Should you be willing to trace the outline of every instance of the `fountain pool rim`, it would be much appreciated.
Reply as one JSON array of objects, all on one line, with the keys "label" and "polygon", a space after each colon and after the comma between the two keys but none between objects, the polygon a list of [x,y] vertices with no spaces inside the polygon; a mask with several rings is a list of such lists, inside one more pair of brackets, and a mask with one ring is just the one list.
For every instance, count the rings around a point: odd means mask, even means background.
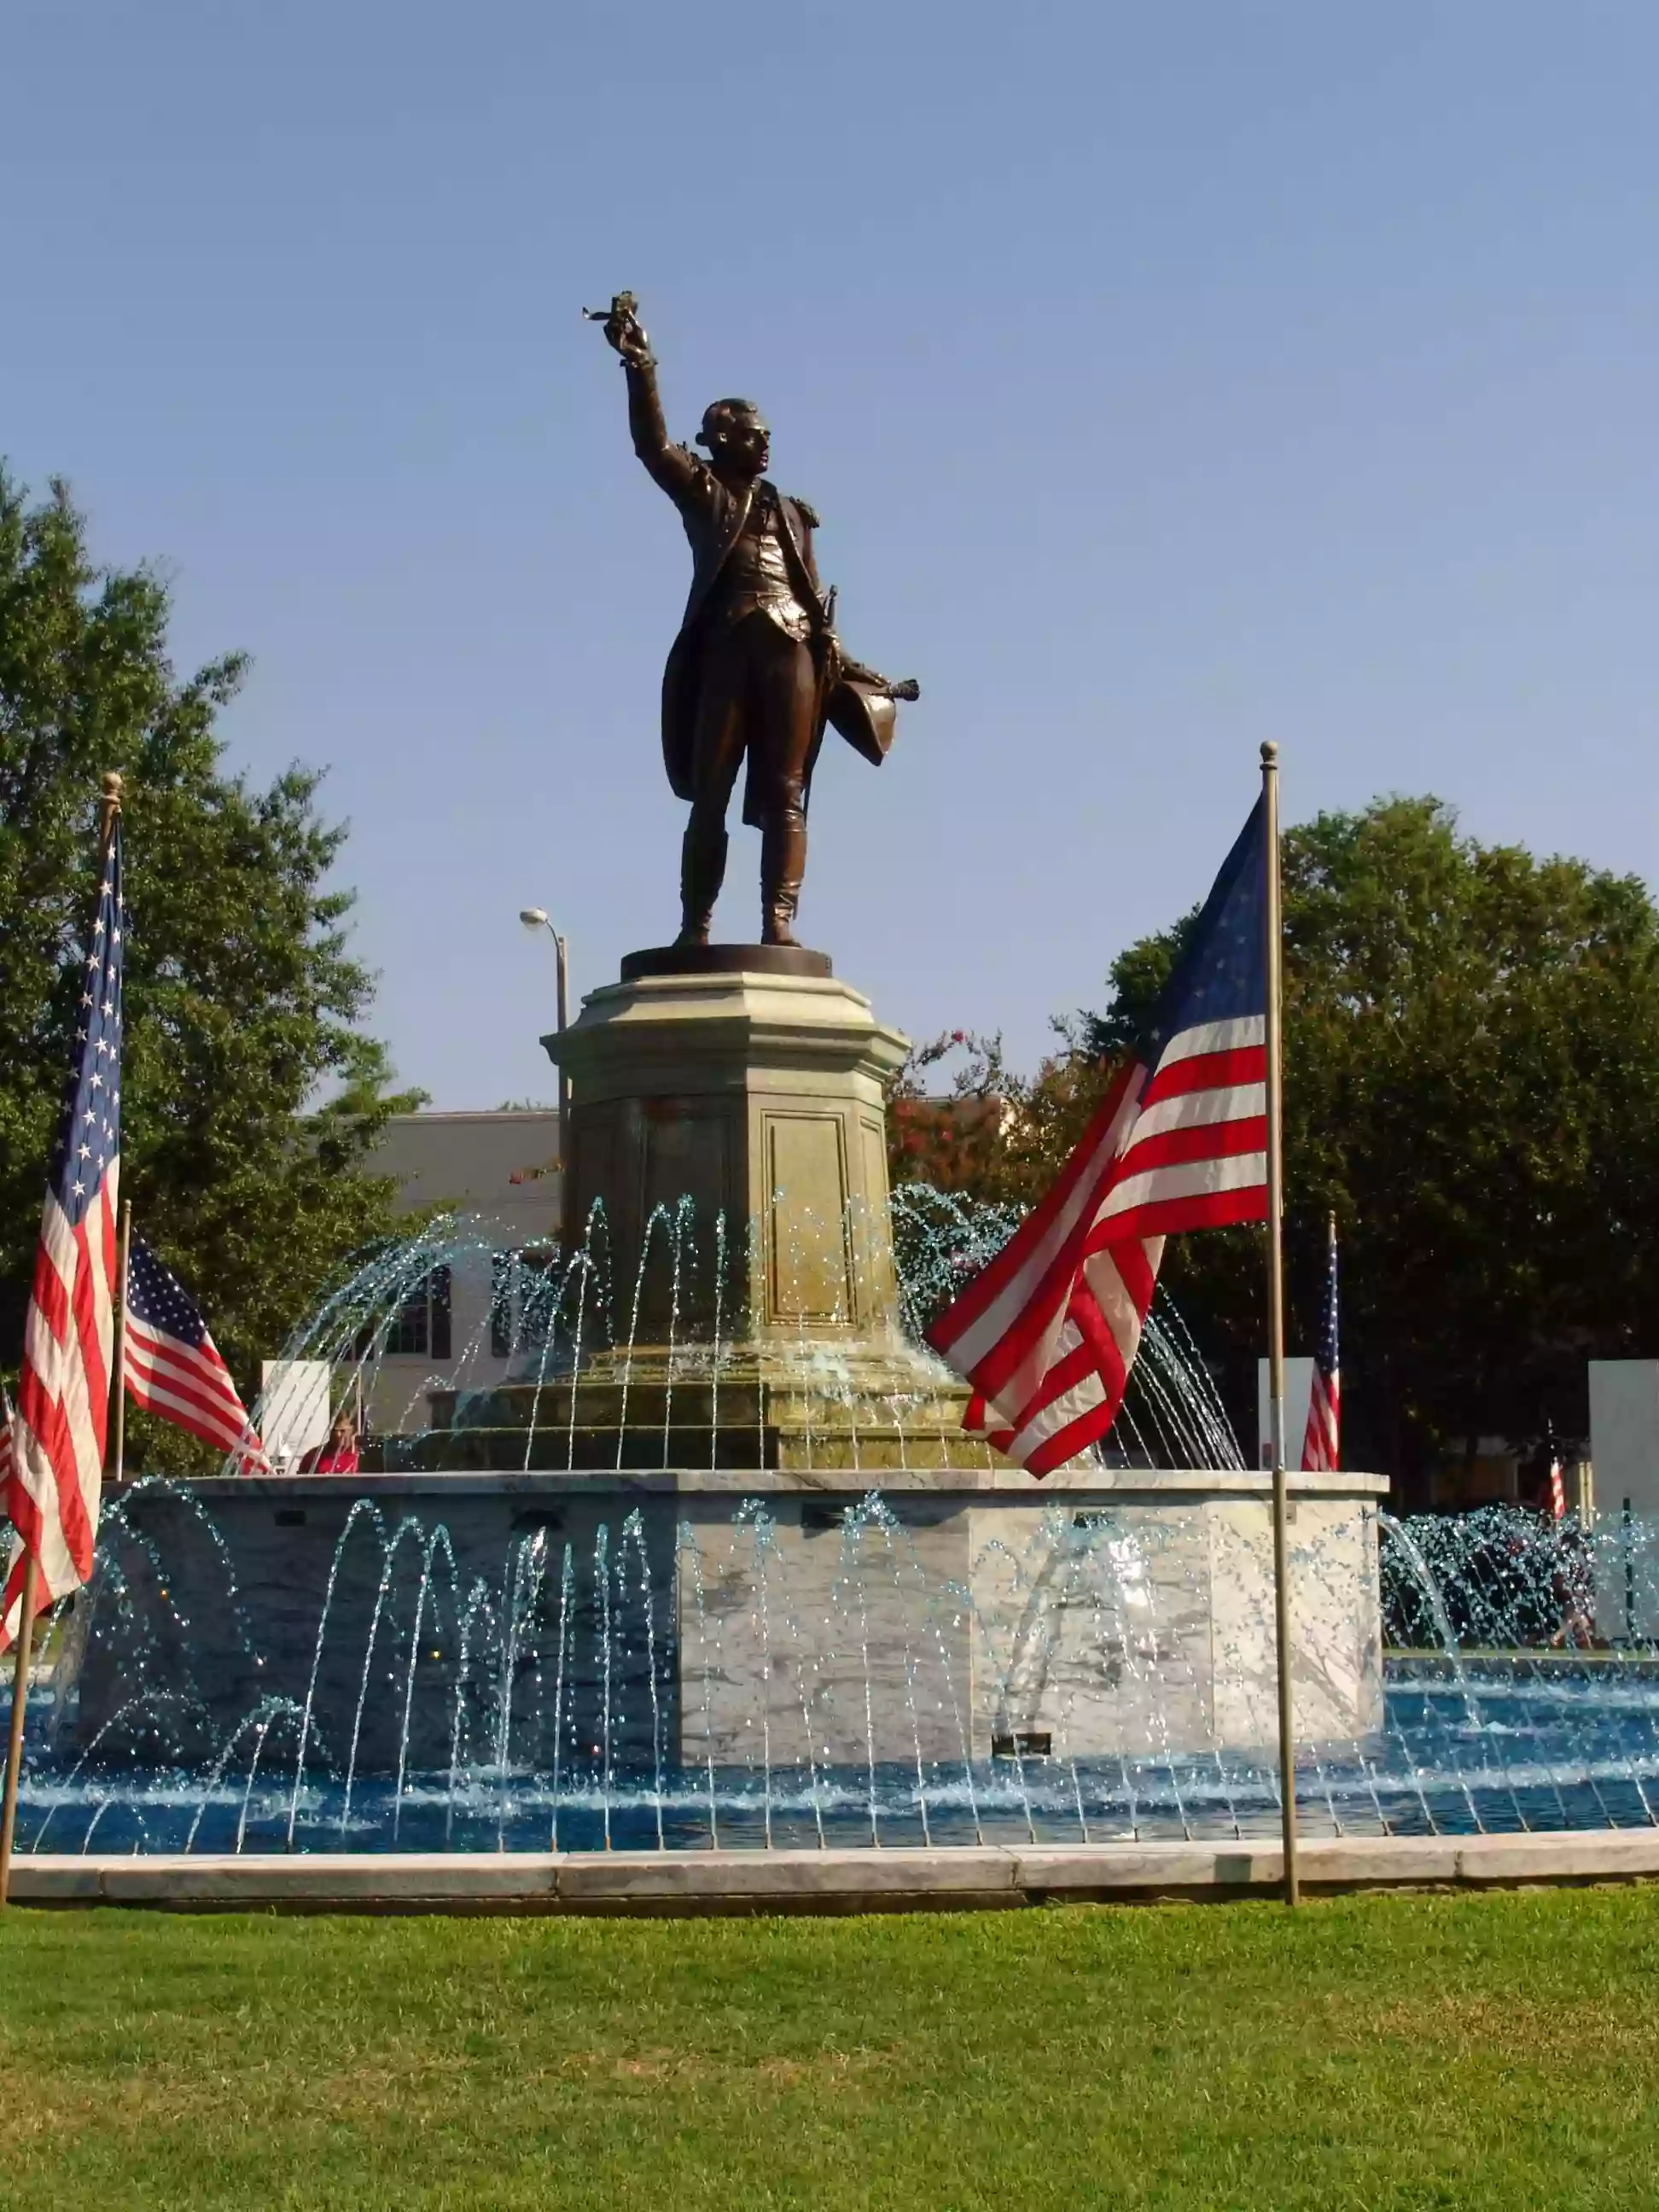
[{"label": "fountain pool rim", "polygon": [[[1040,1480],[1010,1464],[994,1468],[955,1467],[911,1469],[808,1468],[687,1468],[487,1470],[455,1468],[320,1474],[223,1475],[175,1480],[178,1490],[204,1500],[304,1495],[368,1498],[608,1492],[771,1496],[829,1492],[861,1499],[872,1492],[1016,1493],[1034,1500],[1068,1492],[1110,1493],[1127,1501],[1178,1495],[1270,1496],[1273,1480],[1269,1470],[1066,1467]],[[1290,1472],[1285,1480],[1293,1498],[1386,1497],[1390,1479],[1367,1472]],[[106,1503],[131,1496],[144,1486],[143,1477],[106,1486]]]},{"label": "fountain pool rim", "polygon": [[[1167,1897],[1218,1901],[1274,1893],[1283,1883],[1279,1846],[1267,1838],[760,1851],[480,1852],[386,1856],[367,1853],[88,1856],[24,1854],[12,1863],[12,1899],[18,1905],[143,1907],[192,1911],[562,1913],[663,1916],[1000,1909],[1072,1901],[1152,1902]],[[1313,1890],[1632,1881],[1659,1877],[1659,1829],[1592,1829],[1493,1835],[1305,1838],[1298,1846],[1301,1884]]]}]

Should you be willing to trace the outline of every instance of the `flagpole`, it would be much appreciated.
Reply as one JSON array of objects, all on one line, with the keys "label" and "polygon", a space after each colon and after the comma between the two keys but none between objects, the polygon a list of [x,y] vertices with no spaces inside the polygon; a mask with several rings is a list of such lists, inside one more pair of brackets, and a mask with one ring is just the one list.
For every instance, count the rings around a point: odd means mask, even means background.
[{"label": "flagpole", "polygon": [[0,1801],[0,1911],[5,1909],[9,1900],[9,1877],[17,1801],[38,1571],[36,1557],[32,1551],[26,1553],[21,1596],[21,1614],[16,1642],[11,1708],[3,1801]]},{"label": "flagpole", "polygon": [[[10,1870],[20,1782],[24,1726],[39,1579],[38,1556],[33,1549],[25,1550],[3,1788],[0,1792],[0,1911],[8,1906]],[[99,828],[100,866],[107,860],[114,823],[120,810],[122,776],[109,771],[102,778]]]},{"label": "flagpole", "polygon": [[1288,1504],[1285,1458],[1282,1246],[1283,1181],[1282,1113],[1282,927],[1279,857],[1278,746],[1271,741],[1261,744],[1266,859],[1266,1012],[1269,1406],[1273,1483],[1272,1510],[1274,1571],[1274,1617],[1285,1902],[1292,1908],[1299,1903],[1291,1658],[1286,1528]]},{"label": "flagpole", "polygon": [[112,1479],[118,1486],[124,1477],[125,1366],[127,1331],[127,1302],[130,1260],[131,1200],[121,1200],[118,1263],[118,1306],[116,1325],[113,1388]]}]

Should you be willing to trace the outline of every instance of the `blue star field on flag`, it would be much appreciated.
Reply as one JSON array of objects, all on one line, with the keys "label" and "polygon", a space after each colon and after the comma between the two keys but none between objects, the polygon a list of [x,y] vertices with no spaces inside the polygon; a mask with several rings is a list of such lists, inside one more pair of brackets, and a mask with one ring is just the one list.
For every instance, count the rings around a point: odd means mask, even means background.
[{"label": "blue star field on flag", "polygon": [[81,969],[73,1052],[66,1085],[52,1173],[52,1188],[69,1226],[78,1228],[94,1202],[108,1165],[119,1151],[122,1023],[122,976],[125,910],[123,901],[119,817],[112,825],[90,944]]},{"label": "blue star field on flag", "polygon": [[1267,878],[1263,800],[1258,800],[1230,852],[1193,927],[1188,946],[1168,981],[1143,1045],[1143,1056],[1152,1065],[1171,1036],[1200,1025],[1255,1016],[1265,1018],[1267,989],[1265,925]]},{"label": "blue star field on flag", "polygon": [[1328,1243],[1328,1265],[1318,1342],[1316,1352],[1316,1364],[1328,1382],[1340,1373],[1339,1312],[1339,1266],[1337,1241],[1333,1229]]},{"label": "blue star field on flag", "polygon": [[130,1321],[143,1322],[197,1351],[210,1336],[205,1321],[178,1279],[136,1234],[131,1237],[126,1288],[126,1311]]}]

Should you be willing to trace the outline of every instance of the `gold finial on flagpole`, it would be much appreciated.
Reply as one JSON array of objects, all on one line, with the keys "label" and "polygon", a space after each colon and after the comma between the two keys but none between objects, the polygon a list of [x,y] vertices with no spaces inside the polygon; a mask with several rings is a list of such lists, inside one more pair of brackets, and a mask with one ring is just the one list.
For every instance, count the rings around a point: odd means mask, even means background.
[{"label": "gold finial on flagpole", "polygon": [[102,777],[99,829],[100,854],[107,850],[114,820],[120,812],[124,778],[118,771],[106,771]]}]

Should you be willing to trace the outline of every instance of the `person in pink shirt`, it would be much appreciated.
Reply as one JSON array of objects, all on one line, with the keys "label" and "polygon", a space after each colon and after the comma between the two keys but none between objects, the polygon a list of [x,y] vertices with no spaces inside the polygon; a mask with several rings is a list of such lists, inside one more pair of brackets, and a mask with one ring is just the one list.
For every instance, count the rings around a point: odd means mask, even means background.
[{"label": "person in pink shirt", "polygon": [[304,1459],[301,1471],[322,1474],[356,1474],[360,1467],[356,1431],[350,1414],[343,1411],[336,1419],[327,1444]]}]

